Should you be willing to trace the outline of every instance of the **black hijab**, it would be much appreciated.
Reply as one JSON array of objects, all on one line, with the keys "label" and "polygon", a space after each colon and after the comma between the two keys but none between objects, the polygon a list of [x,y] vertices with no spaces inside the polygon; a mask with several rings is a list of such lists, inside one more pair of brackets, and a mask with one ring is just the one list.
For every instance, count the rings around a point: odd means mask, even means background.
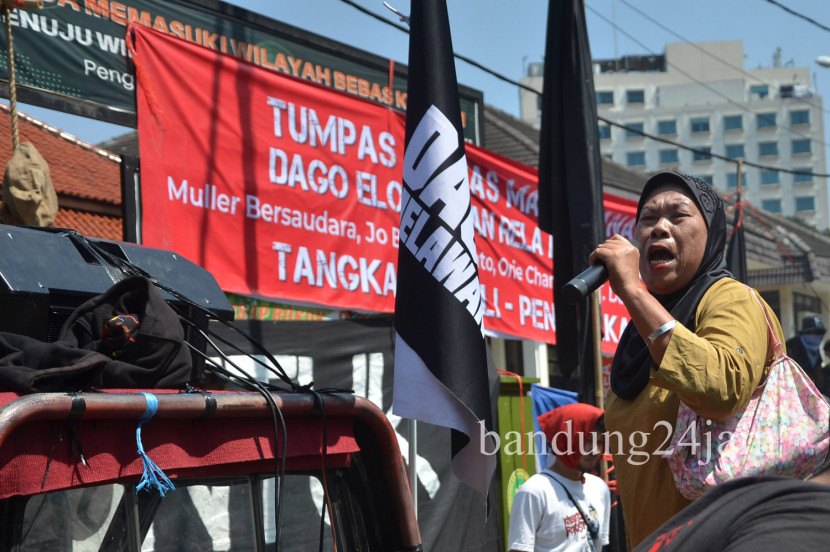
[{"label": "black hijab", "polygon": [[[652,293],[679,323],[694,332],[694,318],[699,302],[711,285],[721,278],[733,276],[726,268],[724,253],[726,238],[726,218],[722,201],[710,185],[697,178],[670,171],[656,173],[646,183],[639,200],[636,217],[638,222],[644,204],[658,187],[668,184],[676,184],[688,191],[704,218],[708,229],[708,234],[703,258],[692,280],[682,289],[672,295],[660,296]],[[612,391],[623,399],[635,399],[648,383],[653,360],[647,347],[633,323],[629,323],[622,335],[612,365],[610,380]]]}]

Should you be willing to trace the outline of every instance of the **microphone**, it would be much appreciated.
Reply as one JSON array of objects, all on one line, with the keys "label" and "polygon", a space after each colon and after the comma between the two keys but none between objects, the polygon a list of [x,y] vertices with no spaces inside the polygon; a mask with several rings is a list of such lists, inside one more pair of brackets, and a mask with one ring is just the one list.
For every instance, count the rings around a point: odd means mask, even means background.
[{"label": "microphone", "polygon": [[[609,276],[607,268],[601,264],[591,266],[565,284],[561,290],[561,296],[567,303],[574,304],[584,299],[607,281]],[[642,249],[639,243],[630,239],[628,241],[642,253]]]}]

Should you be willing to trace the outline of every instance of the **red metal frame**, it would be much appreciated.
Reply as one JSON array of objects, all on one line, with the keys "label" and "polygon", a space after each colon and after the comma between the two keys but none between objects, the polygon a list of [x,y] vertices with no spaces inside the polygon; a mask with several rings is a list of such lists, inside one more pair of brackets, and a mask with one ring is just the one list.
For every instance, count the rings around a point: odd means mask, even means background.
[{"label": "red metal frame", "polygon": [[[54,421],[71,419],[96,420],[139,419],[145,412],[148,403],[145,396],[135,391],[125,392],[97,392],[72,395],[64,393],[46,393],[21,396],[0,407],[0,449],[12,432],[33,421]],[[378,444],[378,454],[401,539],[401,543],[405,548],[418,549],[422,543],[404,463],[395,433],[383,412],[368,400],[348,394],[321,394],[326,415],[348,417],[361,422],[369,428]],[[212,418],[270,418],[271,414],[266,399],[259,393],[212,393],[216,401],[216,410]],[[195,419],[203,417],[206,411],[206,401],[204,395],[152,390],[158,400],[157,419]],[[311,394],[272,394],[289,428],[292,419],[319,416],[319,411]],[[81,413],[77,408],[79,398],[83,400],[84,407]],[[73,413],[73,399],[77,409]]]}]

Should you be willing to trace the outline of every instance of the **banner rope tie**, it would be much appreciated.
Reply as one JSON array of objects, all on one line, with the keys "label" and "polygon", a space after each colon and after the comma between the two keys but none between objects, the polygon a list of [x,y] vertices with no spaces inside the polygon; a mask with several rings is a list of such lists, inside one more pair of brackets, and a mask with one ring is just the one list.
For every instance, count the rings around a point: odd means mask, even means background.
[{"label": "banner rope tie", "polygon": [[153,394],[145,392],[140,393],[146,397],[147,405],[145,412],[139,420],[136,432],[136,440],[138,453],[142,460],[143,466],[143,471],[141,479],[136,488],[136,494],[144,489],[156,488],[163,498],[168,491],[175,490],[174,484],[171,481],[147,454],[145,451],[142,443],[141,432],[143,424],[151,419],[158,412],[158,402],[157,397]]}]

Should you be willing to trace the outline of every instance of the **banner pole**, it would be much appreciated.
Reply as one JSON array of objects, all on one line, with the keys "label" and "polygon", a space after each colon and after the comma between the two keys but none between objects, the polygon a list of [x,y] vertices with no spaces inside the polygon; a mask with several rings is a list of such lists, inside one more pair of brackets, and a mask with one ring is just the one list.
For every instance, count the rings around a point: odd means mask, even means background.
[{"label": "banner pole", "polygon": [[[592,327],[594,359],[595,401],[597,407],[604,410],[604,396],[603,373],[601,343],[602,339],[600,322],[601,318],[601,294],[600,289],[596,289],[591,295]],[[600,461],[600,471],[603,475],[603,478],[607,483],[608,479],[607,469],[608,470],[607,462],[603,457]]]},{"label": "banner pole", "polygon": [[416,520],[418,514],[417,471],[416,473],[417,453],[417,420],[413,419],[408,419],[409,431],[409,449],[408,454],[409,458],[408,467],[408,475]]},{"label": "banner pole", "polygon": [[600,289],[596,289],[591,296],[592,318],[593,356],[594,364],[595,394],[596,406],[604,410],[604,392],[603,379],[601,342],[602,338],[600,321],[601,317],[601,300]]}]

